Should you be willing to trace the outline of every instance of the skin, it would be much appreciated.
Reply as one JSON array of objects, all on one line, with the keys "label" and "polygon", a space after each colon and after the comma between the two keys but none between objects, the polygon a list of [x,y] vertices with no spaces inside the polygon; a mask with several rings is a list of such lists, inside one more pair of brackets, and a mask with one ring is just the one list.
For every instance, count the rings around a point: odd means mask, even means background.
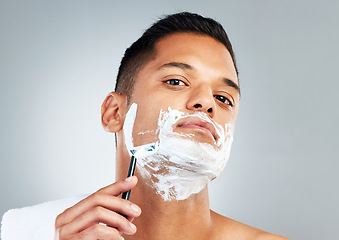
[{"label": "skin", "polygon": [[[116,182],[98,191],[58,216],[56,220],[56,228],[59,232],[59,240],[70,239],[128,239],[149,240],[186,239],[226,239],[238,240],[251,239],[286,239],[286,238],[265,232],[220,215],[210,210],[207,185],[200,193],[195,194],[183,201],[170,201],[164,202],[151,186],[145,184],[148,179],[142,179],[137,168],[134,177],[125,180],[130,158],[125,145],[123,130],[123,125],[129,106],[126,96],[112,92],[106,98],[102,106],[102,123],[106,131],[116,133],[117,141],[116,170]],[[190,112],[200,111],[208,114],[211,119],[222,126],[228,123],[235,125],[239,107],[240,94],[237,88],[231,85],[230,81],[238,87],[238,78],[230,54],[224,45],[210,37],[187,33],[176,33],[165,37],[156,44],[156,57],[139,71],[130,103],[137,103],[138,109],[133,131],[134,145],[139,145],[152,142],[157,138],[155,133],[160,110],[164,110],[170,107],[179,111]],[[193,134],[195,141],[203,142],[214,145],[214,141],[210,134],[197,127],[183,127],[178,125],[174,127],[174,131],[187,134]],[[133,188],[130,201],[121,199],[119,194]],[[138,132],[150,131],[150,134],[138,135]],[[124,214],[127,218],[121,216],[118,212]]]}]

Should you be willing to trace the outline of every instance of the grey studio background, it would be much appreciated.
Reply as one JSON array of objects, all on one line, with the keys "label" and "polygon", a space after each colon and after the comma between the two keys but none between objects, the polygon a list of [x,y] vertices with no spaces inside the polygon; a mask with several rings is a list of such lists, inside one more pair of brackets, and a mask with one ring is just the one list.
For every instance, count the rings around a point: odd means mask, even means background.
[{"label": "grey studio background", "polygon": [[249,225],[294,239],[339,239],[338,217],[339,213],[338,172],[338,125],[339,120],[338,99],[338,41],[339,2],[295,0],[285,1],[214,1],[34,1],[0,0],[0,115],[0,146],[1,216],[7,209],[33,205],[43,202],[91,192],[114,181],[114,137],[102,129],[100,121],[100,106],[106,95],[113,89],[119,63],[125,49],[142,34],[143,30],[163,14],[186,10],[214,18],[223,24],[233,44],[239,67],[242,98],[231,157],[222,175],[210,184],[211,209]]}]

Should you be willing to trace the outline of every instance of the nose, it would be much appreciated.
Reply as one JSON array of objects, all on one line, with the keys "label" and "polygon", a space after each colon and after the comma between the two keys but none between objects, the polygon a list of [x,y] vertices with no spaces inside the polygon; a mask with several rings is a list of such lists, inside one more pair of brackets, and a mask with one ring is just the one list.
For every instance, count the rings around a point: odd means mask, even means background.
[{"label": "nose", "polygon": [[207,114],[212,118],[215,114],[216,107],[215,105],[215,101],[212,93],[210,89],[205,89],[207,88],[200,87],[200,88],[193,91],[187,103],[187,109],[193,111],[199,111],[203,112]]}]

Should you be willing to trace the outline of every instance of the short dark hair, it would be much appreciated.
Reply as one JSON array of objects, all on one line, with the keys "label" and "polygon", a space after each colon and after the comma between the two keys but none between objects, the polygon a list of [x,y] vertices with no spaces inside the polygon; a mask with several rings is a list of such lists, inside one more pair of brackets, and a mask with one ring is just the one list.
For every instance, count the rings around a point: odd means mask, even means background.
[{"label": "short dark hair", "polygon": [[235,58],[231,43],[224,29],[220,23],[210,18],[206,18],[194,13],[182,12],[166,16],[155,23],[143,33],[143,35],[128,48],[126,50],[124,56],[121,61],[117,77],[115,89],[116,93],[128,95],[127,96],[128,103],[132,94],[137,73],[141,70],[144,65],[156,57],[156,53],[155,46],[157,42],[168,35],[176,33],[191,33],[209,36],[222,43],[228,50],[232,58],[237,74],[238,72]]}]

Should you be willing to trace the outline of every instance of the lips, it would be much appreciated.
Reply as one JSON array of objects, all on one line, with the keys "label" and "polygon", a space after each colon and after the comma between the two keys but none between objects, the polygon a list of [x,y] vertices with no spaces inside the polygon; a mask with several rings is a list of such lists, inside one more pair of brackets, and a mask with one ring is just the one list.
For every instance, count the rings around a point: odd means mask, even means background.
[{"label": "lips", "polygon": [[177,124],[177,127],[182,127],[195,129],[203,131],[212,136],[215,141],[217,140],[216,131],[214,126],[210,123],[201,119],[202,118],[196,117],[187,117],[189,118],[185,118]]}]

